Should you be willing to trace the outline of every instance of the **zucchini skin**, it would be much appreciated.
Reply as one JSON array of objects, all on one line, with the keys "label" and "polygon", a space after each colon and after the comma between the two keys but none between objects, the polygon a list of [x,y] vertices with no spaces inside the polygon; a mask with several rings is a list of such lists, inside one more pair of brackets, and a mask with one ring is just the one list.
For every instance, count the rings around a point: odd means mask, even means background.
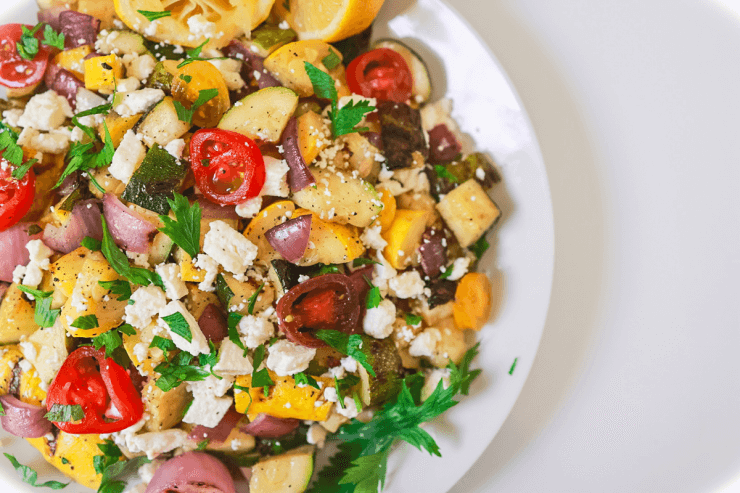
[{"label": "zucchini skin", "polygon": [[167,215],[171,209],[167,199],[173,199],[174,193],[180,186],[187,171],[185,163],[169,154],[166,150],[156,143],[149,151],[141,165],[132,177],[122,195],[122,199],[162,215]]}]

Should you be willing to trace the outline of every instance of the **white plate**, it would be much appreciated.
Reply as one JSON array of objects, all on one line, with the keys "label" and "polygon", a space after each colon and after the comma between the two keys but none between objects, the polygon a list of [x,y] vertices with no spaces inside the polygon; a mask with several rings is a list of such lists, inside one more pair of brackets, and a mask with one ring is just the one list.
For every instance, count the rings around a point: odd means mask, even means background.
[{"label": "white plate", "polygon": [[[493,196],[505,214],[489,240],[493,246],[483,259],[483,268],[502,289],[496,317],[480,334],[482,352],[476,363],[485,370],[473,387],[471,395],[428,429],[440,445],[443,458],[433,458],[414,449],[402,447],[393,455],[386,489],[388,493],[414,492],[443,493],[450,489],[469,468],[497,433],[521,391],[537,351],[549,303],[553,268],[553,219],[547,177],[534,132],[516,93],[497,61],[466,22],[441,0],[387,0],[377,23],[375,36],[401,38],[419,52],[431,69],[435,98],[449,96],[454,102],[453,115],[465,133],[471,136],[477,147],[493,156],[503,172],[504,180],[494,191]],[[16,454],[20,461],[37,469],[43,482],[55,475],[53,471],[23,439],[5,438],[3,451]],[[35,2],[17,1],[0,11],[0,22],[34,22]],[[19,481],[9,464],[0,461],[0,483],[14,486],[14,491],[36,491]],[[77,485],[64,490],[71,493],[90,491]],[[509,371],[516,358],[516,370],[510,376]]]}]

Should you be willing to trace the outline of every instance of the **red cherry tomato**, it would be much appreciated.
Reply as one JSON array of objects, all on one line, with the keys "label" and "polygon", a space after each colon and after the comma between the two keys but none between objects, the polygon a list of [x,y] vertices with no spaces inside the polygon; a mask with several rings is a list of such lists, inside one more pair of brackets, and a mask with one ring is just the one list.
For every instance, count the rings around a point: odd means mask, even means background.
[{"label": "red cherry tomato", "polygon": [[[20,89],[35,85],[43,79],[50,53],[50,48],[40,43],[38,52],[32,60],[25,59],[20,56],[17,49],[16,43],[20,41],[22,33],[22,24],[7,24],[0,27],[0,84],[13,89]],[[39,40],[41,30],[34,35]],[[30,30],[34,26],[25,26]]]},{"label": "red cherry tomato", "polygon": [[380,100],[390,100],[396,102],[404,102],[411,98],[413,83],[412,74],[404,58],[396,52],[387,48],[377,48],[354,59],[347,68],[347,80],[350,90],[354,93],[370,98],[376,98]]},{"label": "red cherry tomato", "polygon": [[105,349],[96,350],[91,346],[83,346],[69,355],[63,364],[59,372],[49,387],[47,395],[47,409],[51,410],[53,404],[68,405],[80,405],[85,413],[83,419],[77,422],[54,422],[57,427],[66,432],[76,434],[88,434],[111,433],[125,429],[138,422],[143,414],[143,403],[139,394],[126,370],[115,362],[112,358],[106,358]]},{"label": "red cherry tomato", "polygon": [[36,179],[33,170],[29,169],[25,177],[20,180],[15,179],[11,175],[13,166],[0,155],[0,232],[14,225],[22,219],[31,208],[34,200]]},{"label": "red cherry tomato", "polygon": [[190,145],[191,164],[197,184],[201,192],[211,201],[223,205],[234,205],[258,196],[265,182],[265,164],[261,153],[254,141],[239,133],[218,129],[201,129],[193,135]]}]

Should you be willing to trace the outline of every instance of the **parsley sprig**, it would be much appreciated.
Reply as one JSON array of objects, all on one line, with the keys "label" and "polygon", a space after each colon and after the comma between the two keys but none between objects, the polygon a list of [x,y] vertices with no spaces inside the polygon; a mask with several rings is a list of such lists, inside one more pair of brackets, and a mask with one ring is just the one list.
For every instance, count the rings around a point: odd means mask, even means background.
[{"label": "parsley sprig", "polygon": [[198,365],[192,364],[194,356],[186,352],[181,352],[170,361],[162,363],[155,368],[155,371],[161,375],[156,381],[155,385],[165,392],[177,387],[185,381],[204,381],[211,373]]},{"label": "parsley sprig", "polygon": [[63,483],[56,481],[50,481],[39,484],[37,483],[38,475],[36,471],[29,467],[21,464],[18,461],[12,454],[4,453],[5,457],[9,460],[22,480],[29,485],[36,487],[47,487],[56,490],[63,489],[71,483]]},{"label": "parsley sprig", "polygon": [[403,381],[401,391],[395,400],[389,403],[366,423],[354,420],[339,431],[336,436],[340,440],[339,451],[332,459],[329,466],[320,472],[317,481],[307,493],[375,493],[384,486],[389,453],[394,441],[404,441],[433,455],[441,456],[439,447],[433,438],[420,425],[435,418],[459,403],[456,396],[468,394],[473,380],[480,374],[481,370],[470,370],[470,364],[478,352],[478,344],[465,354],[460,364],[449,363],[450,385],[446,388],[441,380],[435,390],[425,401],[421,402],[420,393],[424,380],[423,373],[412,374]]},{"label": "parsley sprig", "polygon": [[315,336],[325,342],[330,346],[341,353],[353,358],[366,369],[368,373],[375,377],[376,373],[368,361],[366,353],[363,350],[364,341],[362,336],[358,334],[354,334],[350,335],[343,332],[332,330],[320,330],[315,333]]},{"label": "parsley sprig", "polygon": [[161,215],[159,217],[165,226],[158,230],[162,232],[168,236],[181,248],[193,258],[197,256],[200,250],[200,243],[201,221],[202,213],[200,205],[196,202],[191,205],[187,198],[177,193],[174,193],[174,199],[167,199],[173,213],[176,219]]},{"label": "parsley sprig", "polygon": [[[65,38],[64,34],[56,32],[50,25],[39,23],[30,30],[25,26],[21,26],[22,33],[20,39],[16,44],[17,51],[20,56],[27,60],[33,60],[37,55],[41,44],[57,48],[63,51]],[[44,29],[44,37],[40,42],[36,35],[43,25]]]},{"label": "parsley sprig", "polygon": [[209,101],[218,96],[219,92],[218,89],[213,88],[209,89],[204,89],[199,91],[199,95],[195,102],[193,102],[189,109],[178,101],[174,102],[177,115],[179,120],[188,123],[192,123],[192,119],[196,111],[201,107],[209,102]]},{"label": "parsley sprig", "polygon": [[164,289],[164,284],[159,274],[140,267],[132,267],[125,253],[116,245],[107,225],[105,217],[101,217],[103,229],[103,238],[101,248],[102,253],[116,272],[127,279],[131,282],[143,286],[147,286],[153,284]]},{"label": "parsley sprig", "polygon": [[24,156],[22,147],[16,143],[20,136],[10,128],[0,122],[0,152],[2,152],[2,158],[9,162],[14,168],[10,175],[15,179],[20,180],[24,178],[31,167],[38,162],[36,159],[31,159],[23,163]]},{"label": "parsley sprig", "polygon": [[36,324],[43,328],[48,328],[53,326],[61,312],[60,309],[51,310],[53,292],[42,291],[19,285],[18,289],[34,298],[36,305],[35,304],[34,320]]},{"label": "parsley sprig", "polygon": [[53,404],[50,410],[44,417],[50,421],[59,423],[60,422],[75,422],[84,419],[85,415],[84,411],[80,405],[75,405]]},{"label": "parsley sprig", "polygon": [[123,343],[122,334],[130,336],[136,335],[136,329],[128,324],[124,324],[119,327],[105,332],[97,336],[92,339],[93,346],[97,349],[105,347],[106,357],[111,357],[123,367],[127,367],[129,363],[125,360],[129,357],[126,352],[122,350]]},{"label": "parsley sprig", "polygon": [[332,124],[334,138],[347,134],[367,131],[367,128],[355,128],[362,120],[365,114],[369,113],[377,109],[370,105],[368,101],[362,101],[356,104],[352,100],[340,109],[338,106],[338,95],[334,79],[328,74],[308,62],[304,62],[305,68],[313,86],[314,92],[320,98],[331,100],[331,110],[329,114]]},{"label": "parsley sprig", "polygon": [[159,19],[172,16],[172,11],[155,11],[137,10],[137,12],[145,17],[148,21],[152,22]]}]

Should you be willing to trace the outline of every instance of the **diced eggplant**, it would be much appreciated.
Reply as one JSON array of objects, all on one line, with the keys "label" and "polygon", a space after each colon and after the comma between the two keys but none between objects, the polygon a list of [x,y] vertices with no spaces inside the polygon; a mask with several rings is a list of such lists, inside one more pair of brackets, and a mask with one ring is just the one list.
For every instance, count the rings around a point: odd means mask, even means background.
[{"label": "diced eggplant", "polygon": [[432,87],[428,69],[421,56],[408,46],[397,40],[386,39],[382,39],[377,41],[373,44],[373,48],[386,48],[394,50],[402,56],[411,70],[413,82],[412,95],[412,99],[419,104],[428,101],[431,96]]},{"label": "diced eggplant", "polygon": [[123,192],[122,197],[125,200],[162,215],[168,215],[170,207],[167,199],[172,199],[174,191],[178,190],[187,172],[187,167],[182,161],[175,158],[159,145],[155,144],[148,152],[143,162],[134,174]]},{"label": "diced eggplant", "polygon": [[428,154],[428,148],[422,129],[420,112],[403,103],[397,103],[390,101],[383,101],[378,104],[378,110],[381,126],[381,134],[387,169],[395,169],[411,167],[413,163],[413,153],[418,151],[426,158]]},{"label": "diced eggplant", "polygon": [[438,306],[443,305],[448,302],[454,300],[457,283],[446,279],[435,279],[426,284],[431,291],[431,295],[428,299],[428,304],[430,310]]},{"label": "diced eggplant", "polygon": [[347,67],[351,61],[369,49],[373,26],[371,25],[370,27],[358,34],[332,44],[343,56],[343,62]]}]

